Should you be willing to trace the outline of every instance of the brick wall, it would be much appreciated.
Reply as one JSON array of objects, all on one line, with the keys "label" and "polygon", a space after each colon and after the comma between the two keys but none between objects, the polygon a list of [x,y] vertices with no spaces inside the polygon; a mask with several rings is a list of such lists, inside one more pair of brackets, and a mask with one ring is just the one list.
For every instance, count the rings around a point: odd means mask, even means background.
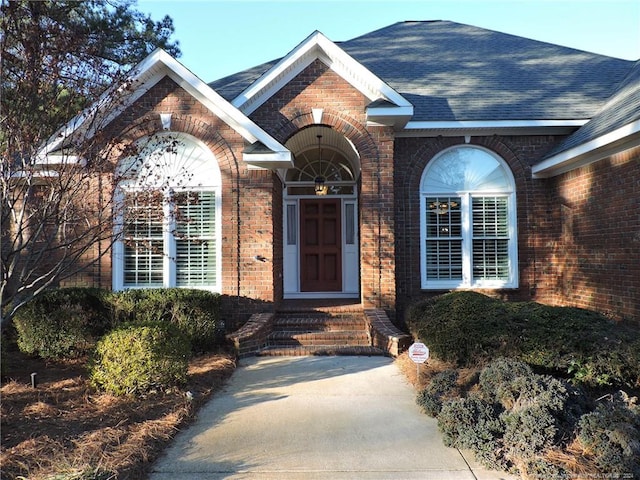
[{"label": "brick wall", "polygon": [[[395,141],[395,180],[396,254],[398,310],[401,318],[405,306],[421,297],[443,293],[436,291],[425,291],[421,289],[420,240],[420,207],[419,196],[421,176],[428,163],[440,152],[451,147],[466,144],[464,137],[432,137],[428,138],[402,138]],[[484,147],[498,154],[509,166],[514,177],[516,188],[519,270],[519,288],[499,291],[486,291],[485,293],[515,300],[534,298],[540,277],[535,267],[540,263],[539,242],[536,236],[539,229],[544,222],[548,192],[543,184],[531,179],[531,166],[555,145],[559,138],[550,136],[526,137],[493,137],[471,137],[469,144]]]},{"label": "brick wall", "polygon": [[544,286],[538,296],[540,300],[553,304],[574,306],[598,310],[616,319],[626,319],[640,324],[640,147],[619,154],[545,181],[549,194],[547,207],[549,222],[553,225],[545,239],[544,254],[540,259],[541,270]]},{"label": "brick wall", "polygon": [[[223,309],[231,328],[245,320],[256,311],[272,310],[281,281],[274,273],[274,251],[278,244],[274,239],[281,235],[281,219],[275,219],[281,208],[281,198],[274,187],[273,174],[269,171],[249,170],[242,160],[242,152],[246,146],[243,138],[169,78],[164,78],[122,113],[103,134],[103,151],[109,151],[107,158],[100,159],[107,171],[115,166],[125,146],[146,135],[151,135],[161,130],[159,113],[172,113],[171,131],[189,134],[204,142],[216,157],[221,172],[222,184],[222,292],[225,296]],[[105,288],[111,288],[111,264],[108,258],[70,280],[66,284],[97,284]],[[257,256],[266,257],[266,262],[256,260]],[[279,247],[276,257],[282,255]]]},{"label": "brick wall", "polygon": [[[640,309],[640,219],[638,213],[640,205],[640,149],[632,150],[554,178],[544,180],[531,178],[531,165],[544,156],[561,138],[548,136],[530,137],[472,137],[470,143],[486,147],[500,155],[510,166],[516,182],[518,225],[519,289],[483,292],[511,300],[533,300],[550,304],[575,306],[597,310],[617,318],[638,321]],[[395,152],[396,228],[396,256],[398,309],[400,314],[408,303],[422,297],[442,292],[423,292],[420,287],[420,225],[419,184],[422,173],[428,162],[439,152],[452,146],[465,144],[463,138],[439,137],[435,138],[405,138],[396,140]]]},{"label": "brick wall", "polygon": [[359,154],[362,167],[359,185],[361,290],[362,301],[366,306],[384,308],[392,312],[395,305],[395,259],[393,234],[394,230],[393,135],[392,129],[383,127],[366,127],[366,107],[369,101],[351,85],[320,61],[316,60],[251,115],[252,119],[283,144],[301,129],[313,125],[312,108],[323,108],[322,124],[342,134],[352,142]]}]

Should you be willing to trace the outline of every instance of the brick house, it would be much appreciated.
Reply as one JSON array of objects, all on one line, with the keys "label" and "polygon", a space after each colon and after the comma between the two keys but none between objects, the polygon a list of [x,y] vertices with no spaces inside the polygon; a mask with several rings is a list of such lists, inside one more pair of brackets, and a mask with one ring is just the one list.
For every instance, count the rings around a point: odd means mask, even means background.
[{"label": "brick house", "polygon": [[[139,219],[131,225],[114,216],[114,230],[118,236],[109,258],[89,268],[78,282],[117,289],[156,286],[193,286],[225,294],[227,313],[241,323],[250,313],[275,310],[283,301],[299,299],[348,300],[387,312],[398,324],[405,305],[418,298],[455,289],[475,289],[502,297],[597,309],[618,319],[640,320],[640,63],[612,58],[446,21],[398,23],[339,44],[316,31],[282,58],[207,84],[163,51],[155,51],[134,70],[128,88],[119,90],[119,107],[109,110],[100,132],[123,145],[138,145],[144,162],[134,165],[124,153],[105,159],[113,171],[128,170],[118,184],[118,195],[132,195],[143,185],[156,185],[140,172],[168,172],[165,186],[189,215],[192,232],[181,236],[161,227],[163,214],[148,215],[143,204],[130,210]],[[66,147],[71,134],[56,137],[44,150],[51,154]],[[81,116],[66,127],[67,133],[86,128]],[[161,147],[165,141],[175,142],[170,152]]]}]

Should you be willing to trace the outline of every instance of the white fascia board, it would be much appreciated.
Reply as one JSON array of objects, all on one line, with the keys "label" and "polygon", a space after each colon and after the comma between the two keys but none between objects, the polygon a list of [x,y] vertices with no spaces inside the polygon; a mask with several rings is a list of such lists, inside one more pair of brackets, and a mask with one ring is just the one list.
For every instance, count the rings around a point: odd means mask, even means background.
[{"label": "white fascia board", "polygon": [[293,167],[293,161],[291,153],[289,151],[285,152],[263,153],[258,154],[243,153],[243,159],[248,165],[248,169],[264,169],[275,170],[284,168],[287,169]]},{"label": "white fascia board", "polygon": [[289,151],[239,110],[221,96],[189,70],[164,51],[165,57],[165,64],[168,70],[167,75],[196,99],[250,143],[259,141],[274,152],[264,155],[271,158],[271,161],[280,162],[282,158],[291,163],[291,155]]},{"label": "white fascia board", "polygon": [[59,177],[59,172],[53,170],[49,170],[25,171],[21,170],[11,174],[10,177],[14,179],[20,179],[43,178],[52,178]]},{"label": "white fascia board", "polygon": [[532,167],[533,178],[546,178],[555,176],[589,164],[625,150],[640,145],[640,119],[633,122],[604,135],[550,157]]},{"label": "white fascia board", "polygon": [[233,100],[232,104],[248,115],[254,111],[315,60],[319,59],[371,101],[383,98],[401,107],[413,108],[411,104],[397,92],[321,33],[317,31],[312,34]]},{"label": "white fascia board", "polygon": [[39,166],[60,165],[75,165],[84,166],[87,164],[87,160],[77,155],[60,153],[56,152],[44,156],[36,157],[34,164]]},{"label": "white fascia board", "polygon": [[[287,149],[269,135],[256,124],[170,55],[163,50],[157,49],[145,59],[135,68],[126,83],[116,88],[108,89],[96,103],[78,115],[62,129],[55,139],[40,150],[39,156],[43,157],[61,147],[64,140],[76,131],[86,121],[101,108],[105,108],[128,88],[136,82],[140,82],[116,107],[107,113],[99,128],[103,128],[166,76],[168,76],[249,142],[254,143],[258,140],[275,152],[285,156],[290,154]],[[89,134],[95,133],[95,128]]]},{"label": "white fascia board", "polygon": [[367,124],[373,126],[392,126],[397,130],[404,128],[413,115],[413,106],[400,106],[396,107],[379,107],[367,108]]},{"label": "white fascia board", "polygon": [[566,134],[574,131],[589,121],[589,119],[566,119],[560,120],[538,119],[530,120],[503,120],[441,121],[410,121],[396,136],[401,137],[436,136],[457,136],[476,133],[486,135],[496,133],[507,134],[529,132]]}]

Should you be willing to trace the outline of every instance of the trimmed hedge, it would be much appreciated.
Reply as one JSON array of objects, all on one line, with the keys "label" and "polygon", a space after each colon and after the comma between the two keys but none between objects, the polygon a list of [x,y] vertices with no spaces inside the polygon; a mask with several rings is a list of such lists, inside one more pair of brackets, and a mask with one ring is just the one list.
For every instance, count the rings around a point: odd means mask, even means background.
[{"label": "trimmed hedge", "polygon": [[90,288],[64,288],[47,291],[29,302],[16,313],[14,320],[17,336],[17,344],[21,351],[48,359],[78,357],[90,352],[100,337],[117,326],[131,323],[144,324],[153,321],[162,321],[176,325],[189,339],[194,352],[212,351],[224,342],[224,323],[220,316],[220,295],[201,290],[187,289],[148,289],[111,292],[107,290]]},{"label": "trimmed hedge", "polygon": [[220,310],[221,296],[206,291],[190,289],[168,288],[170,289],[140,289],[123,291],[113,294],[110,301],[113,312],[114,319],[117,324],[131,323],[145,323],[151,321],[165,321],[176,325],[181,331],[187,335],[192,345],[194,352],[210,351],[222,342],[224,335],[224,324],[220,316]]},{"label": "trimmed hedge", "polygon": [[162,389],[186,382],[191,347],[188,339],[177,326],[164,322],[156,322],[144,324],[123,326],[104,336],[98,343],[89,365],[90,380],[95,387],[116,395],[140,394],[155,389]]},{"label": "trimmed hedge", "polygon": [[406,322],[412,334],[428,345],[433,356],[460,366],[482,365],[497,357],[510,357],[519,359],[537,368],[552,372],[562,372],[578,383],[593,386],[609,385],[635,388],[640,387],[640,336],[637,328],[614,323],[599,313],[578,308],[545,306],[534,302],[506,302],[474,292],[465,291],[449,293],[413,304],[407,311]]},{"label": "trimmed hedge", "polygon": [[99,338],[111,328],[111,321],[107,299],[108,292],[100,289],[86,288],[66,288],[48,291],[29,302],[17,312],[13,321],[18,336],[17,344],[21,351],[48,359],[76,357],[84,355],[92,349]]}]

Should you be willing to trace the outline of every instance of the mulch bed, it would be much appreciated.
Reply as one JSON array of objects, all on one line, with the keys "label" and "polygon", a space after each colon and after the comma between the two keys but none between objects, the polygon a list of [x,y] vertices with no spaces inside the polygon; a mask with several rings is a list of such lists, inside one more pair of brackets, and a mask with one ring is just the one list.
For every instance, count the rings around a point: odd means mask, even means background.
[{"label": "mulch bed", "polygon": [[[35,480],[52,478],[105,479],[142,479],[178,430],[190,422],[201,405],[226,382],[235,369],[235,357],[227,352],[199,356],[190,362],[188,385],[165,391],[152,392],[142,397],[118,397],[98,392],[89,385],[85,368],[86,359],[53,363],[26,356],[17,351],[6,354],[5,377],[0,388],[1,404],[1,422],[0,467],[3,479],[15,479],[26,478]],[[36,373],[37,386],[32,388],[31,373]]]}]

